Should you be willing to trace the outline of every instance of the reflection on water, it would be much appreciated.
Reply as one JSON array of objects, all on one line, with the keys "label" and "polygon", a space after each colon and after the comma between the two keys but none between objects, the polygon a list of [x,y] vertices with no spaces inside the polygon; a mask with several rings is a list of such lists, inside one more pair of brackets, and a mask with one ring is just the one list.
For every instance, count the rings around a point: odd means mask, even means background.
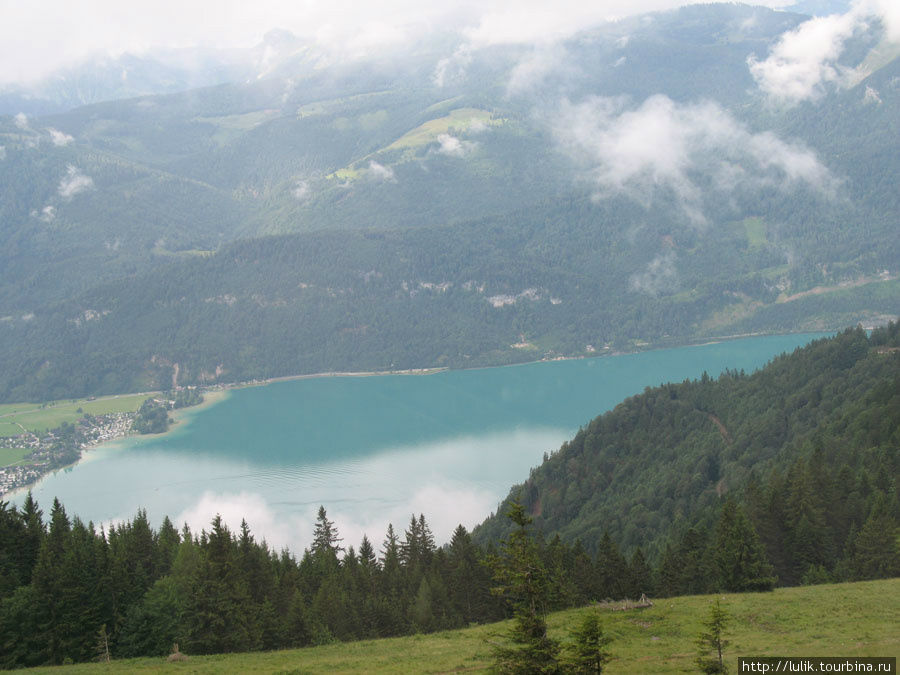
[{"label": "reflection on water", "polygon": [[33,490],[46,513],[54,496],[59,496],[69,513],[97,523],[132,517],[138,508],[146,508],[151,521],[159,524],[164,514],[199,531],[218,513],[235,529],[245,517],[255,534],[272,545],[300,550],[310,541],[317,508],[324,504],[348,545],[357,546],[364,532],[380,544],[389,521],[402,533],[412,513],[424,513],[438,541],[445,541],[459,522],[470,528],[495,509],[512,484],[523,481],[536,464],[594,416],[647,386],[730,369],[753,370],[781,351],[791,350],[816,335],[766,337],[624,356],[414,376],[326,378],[289,381],[234,391],[220,403],[196,412],[170,434],[152,438],[128,439],[91,451],[78,466],[47,477]]}]

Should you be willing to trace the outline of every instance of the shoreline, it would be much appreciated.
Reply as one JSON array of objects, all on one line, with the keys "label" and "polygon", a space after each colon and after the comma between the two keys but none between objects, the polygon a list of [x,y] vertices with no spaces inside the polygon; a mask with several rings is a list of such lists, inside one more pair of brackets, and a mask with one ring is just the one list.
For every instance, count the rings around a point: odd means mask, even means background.
[{"label": "shoreline", "polygon": [[328,371],[313,373],[281,376],[231,383],[223,383],[212,386],[220,387],[225,390],[263,386],[278,382],[335,377],[372,377],[394,375],[429,375],[452,370],[448,367],[430,367],[426,368],[415,368],[398,370],[376,371]]},{"label": "shoreline", "polygon": [[[130,431],[94,442],[85,443],[80,449],[80,455],[77,460],[68,464],[61,465],[41,475],[32,483],[20,486],[1,494],[3,498],[15,498],[28,492],[37,486],[46,478],[55,474],[60,471],[68,470],[82,463],[90,462],[100,458],[95,455],[93,451],[113,445],[127,439],[143,439],[160,438],[189,422],[192,414],[213,406],[227,399],[229,395],[229,388],[219,386],[203,392],[204,400],[199,404],[178,409],[173,411],[171,416],[172,422],[166,431],[155,434],[144,434],[134,433]],[[112,395],[104,398],[114,398],[122,395]],[[159,392],[142,392],[141,394],[147,393],[151,395]]]},{"label": "shoreline", "polygon": [[455,368],[443,366],[377,371],[326,371],[313,373],[282,376],[230,383],[221,383],[211,386],[221,390],[226,390],[265,386],[273,383],[289,381],[334,377],[371,377],[395,375],[429,375],[453,371],[469,371],[530,365],[563,361],[569,361],[630,355],[663,350],[707,346],[742,339],[798,335],[831,335],[838,331],[820,330],[786,332],[754,332],[722,336],[710,336],[691,341],[663,344],[625,351],[599,350],[595,353],[573,356],[557,356],[518,362]]}]

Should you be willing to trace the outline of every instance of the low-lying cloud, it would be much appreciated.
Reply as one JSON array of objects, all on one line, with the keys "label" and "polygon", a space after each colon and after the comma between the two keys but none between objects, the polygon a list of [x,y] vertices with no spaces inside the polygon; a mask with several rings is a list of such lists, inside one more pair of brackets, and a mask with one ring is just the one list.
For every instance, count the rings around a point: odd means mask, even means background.
[{"label": "low-lying cloud", "polygon": [[889,40],[900,41],[900,4],[894,0],[857,0],[846,13],[815,17],[784,33],[763,61],[752,55],[746,60],[751,73],[760,89],[773,101],[782,104],[793,105],[805,100],[816,100],[825,94],[828,85],[839,86],[853,82],[854,69],[841,65],[838,60],[845,50],[846,42],[854,35],[869,29],[873,21],[880,21]]},{"label": "low-lying cloud", "polygon": [[715,102],[680,104],[663,95],[654,95],[636,107],[626,98],[593,97],[579,103],[564,101],[553,118],[553,132],[562,149],[584,167],[586,174],[595,185],[597,199],[623,194],[647,206],[658,196],[672,195],[689,221],[700,226],[705,223],[704,204],[706,199],[726,197],[734,191],[772,186],[785,190],[805,186],[831,197],[837,189],[838,182],[810,149],[798,143],[785,142],[771,132],[753,133]]},{"label": "low-lying cloud", "polygon": [[82,192],[92,189],[95,185],[91,177],[81,173],[80,169],[72,165],[68,165],[66,174],[60,181],[58,188],[58,194],[65,199],[69,199]]},{"label": "low-lying cloud", "polygon": [[439,146],[436,150],[437,153],[460,158],[465,156],[477,148],[477,143],[472,141],[462,140],[457,137],[446,133],[438,135],[437,139]]},{"label": "low-lying cloud", "polygon": [[383,539],[389,522],[401,537],[412,514],[424,514],[439,545],[445,543],[459,523],[470,529],[488,515],[507,492],[511,476],[526,475],[529,468],[539,462],[543,452],[557,447],[571,433],[565,430],[532,428],[509,432],[446,440],[388,451],[364,458],[331,463],[321,467],[306,467],[302,472],[288,471],[272,477],[266,489],[235,487],[238,483],[255,483],[245,467],[235,467],[236,476],[221,480],[222,489],[204,489],[201,494],[186,501],[183,485],[177,496],[184,503],[173,520],[177,524],[188,523],[194,532],[209,528],[210,520],[218,513],[231,530],[237,530],[245,518],[255,536],[277,549],[288,547],[298,556],[311,542],[318,506],[324,505],[329,519],[335,522],[343,547],[358,546],[364,534],[377,546]]},{"label": "low-lying cloud", "polygon": [[559,45],[546,45],[536,47],[513,67],[507,86],[507,96],[513,96],[527,94],[543,86],[551,77],[556,78],[561,74],[566,74],[574,71],[573,60],[563,47]]},{"label": "low-lying cloud", "polygon": [[75,139],[71,136],[52,127],[47,129],[52,142],[56,146],[63,147],[71,143]]},{"label": "low-lying cloud", "polygon": [[49,223],[56,219],[56,208],[51,205],[46,205],[41,211],[38,217],[41,221],[45,223]]},{"label": "low-lying cloud", "polygon": [[308,182],[304,180],[297,180],[292,188],[291,193],[294,198],[299,201],[306,201],[310,196],[310,188]]},{"label": "low-lying cloud", "polygon": [[656,297],[664,291],[672,291],[677,285],[676,255],[673,251],[669,251],[654,258],[647,266],[643,272],[632,275],[629,280],[631,289],[635,291]]},{"label": "low-lying cloud", "polygon": [[373,179],[379,182],[396,182],[395,174],[392,168],[388,166],[385,166],[373,160],[370,160],[368,170],[368,175]]}]

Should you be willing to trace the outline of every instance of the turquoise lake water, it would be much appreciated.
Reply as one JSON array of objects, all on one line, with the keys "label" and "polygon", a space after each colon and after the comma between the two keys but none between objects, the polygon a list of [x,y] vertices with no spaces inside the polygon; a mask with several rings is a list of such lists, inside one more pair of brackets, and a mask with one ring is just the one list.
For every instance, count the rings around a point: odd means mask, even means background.
[{"label": "turquoise lake water", "polygon": [[220,403],[189,413],[173,431],[162,436],[126,439],[91,450],[79,464],[46,477],[32,491],[46,513],[56,495],[70,514],[99,523],[131,517],[141,507],[157,525],[167,513],[179,526],[185,521],[198,532],[217,512],[234,528],[245,518],[256,536],[279,548],[286,545],[297,553],[310,542],[317,507],[324,505],[347,545],[358,546],[364,532],[379,545],[389,521],[402,533],[412,513],[424,513],[439,542],[448,539],[457,523],[471,528],[497,507],[512,485],[525,480],[531,467],[573,435],[581,425],[648,386],[698,377],[705,371],[714,377],[726,368],[751,371],[820,334],[758,337],[637,354],[431,374],[311,378],[233,390]]}]

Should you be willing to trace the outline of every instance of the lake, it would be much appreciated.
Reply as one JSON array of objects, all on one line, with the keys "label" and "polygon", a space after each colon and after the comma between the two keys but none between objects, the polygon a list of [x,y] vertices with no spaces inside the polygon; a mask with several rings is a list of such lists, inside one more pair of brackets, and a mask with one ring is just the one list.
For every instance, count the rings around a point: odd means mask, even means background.
[{"label": "lake", "polygon": [[[186,521],[197,533],[218,512],[233,529],[245,518],[255,535],[277,548],[287,546],[298,554],[310,542],[317,509],[323,504],[347,545],[358,546],[364,532],[379,548],[389,521],[401,535],[413,513],[425,515],[439,543],[447,540],[459,522],[471,529],[497,507],[512,485],[526,480],[529,470],[591,419],[648,386],[698,377],[705,371],[714,377],[727,368],[750,372],[784,351],[791,351],[821,334],[749,337],[719,343],[623,355],[421,375],[395,375],[297,379],[231,390],[217,403],[181,414],[181,422],[166,435],[123,439],[89,451],[79,464],[47,476],[32,490],[46,515],[56,495],[70,514],[99,523],[130,518],[142,507],[155,525],[167,514],[179,526]],[[11,500],[21,504],[21,493]]]}]

